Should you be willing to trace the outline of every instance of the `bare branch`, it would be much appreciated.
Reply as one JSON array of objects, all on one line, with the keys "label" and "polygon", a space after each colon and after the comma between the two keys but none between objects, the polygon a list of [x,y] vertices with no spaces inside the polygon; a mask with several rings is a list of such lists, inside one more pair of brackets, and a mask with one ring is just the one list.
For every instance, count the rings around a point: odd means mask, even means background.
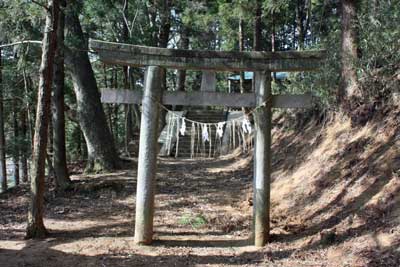
[{"label": "bare branch", "polygon": [[42,42],[43,41],[30,40],[26,40],[24,41],[20,41],[8,44],[0,45],[0,48],[3,48],[17,45],[22,44],[40,44],[41,46]]},{"label": "bare branch", "polygon": [[132,37],[133,28],[135,24],[137,18],[138,16],[139,10],[139,8],[136,12],[134,17],[131,23],[131,27],[129,33],[130,31],[130,36]]},{"label": "bare branch", "polygon": [[122,16],[124,21],[125,26],[129,33],[130,38],[132,34],[131,33],[131,28],[129,27],[129,23],[126,16],[126,13],[125,13],[127,9],[128,5],[128,4],[127,0],[124,0],[124,4],[122,10],[120,10]]}]

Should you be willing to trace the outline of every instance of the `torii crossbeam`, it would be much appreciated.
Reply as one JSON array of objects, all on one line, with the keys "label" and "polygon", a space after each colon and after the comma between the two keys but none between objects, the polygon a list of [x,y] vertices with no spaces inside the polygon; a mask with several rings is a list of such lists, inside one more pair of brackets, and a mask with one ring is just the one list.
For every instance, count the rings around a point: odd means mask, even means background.
[{"label": "torii crossbeam", "polygon": [[[140,244],[151,244],[153,235],[154,196],[156,176],[159,103],[178,105],[256,107],[263,105],[255,114],[254,184],[254,245],[263,247],[269,239],[270,223],[270,192],[271,168],[271,140],[272,108],[305,108],[311,106],[312,99],[310,95],[272,95],[271,88],[271,71],[297,71],[314,70],[320,67],[325,56],[325,51],[252,52],[235,52],[213,51],[183,50],[140,46],[91,40],[90,47],[99,54],[100,59],[103,63],[136,66],[147,66],[147,71],[144,93],[136,91],[103,89],[102,96],[102,101],[106,103],[142,103],[142,109],[138,166],[135,225],[135,243]],[[221,71],[255,71],[255,92],[246,94],[229,94],[210,92],[162,92],[161,85],[162,68]]]}]

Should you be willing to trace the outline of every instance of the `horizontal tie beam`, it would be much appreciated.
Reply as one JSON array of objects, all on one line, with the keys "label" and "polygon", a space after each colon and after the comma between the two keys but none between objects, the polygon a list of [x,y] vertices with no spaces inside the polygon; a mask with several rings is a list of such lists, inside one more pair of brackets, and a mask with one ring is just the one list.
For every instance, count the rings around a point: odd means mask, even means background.
[{"label": "horizontal tie beam", "polygon": [[[162,104],[167,105],[198,106],[214,106],[237,107],[256,107],[255,93],[243,93],[245,94],[233,93],[207,92],[194,91],[192,92],[168,91],[163,93]],[[133,104],[142,104],[143,93],[138,90],[114,89],[102,89],[101,100],[104,103]],[[313,102],[313,98],[311,94],[305,94],[301,95],[273,95],[272,99],[273,105],[272,103],[273,108],[310,108]]]},{"label": "horizontal tie beam", "polygon": [[279,71],[302,71],[315,70],[321,66],[326,54],[324,50],[306,51],[282,51],[276,52],[254,51],[246,51],[242,52],[232,51],[219,51],[187,50],[163,48],[133,45],[95,40],[90,40],[90,48],[98,53],[101,61],[107,64],[112,64],[134,66],[157,66],[174,69],[208,70],[215,71],[263,71],[267,70],[276,72]]}]

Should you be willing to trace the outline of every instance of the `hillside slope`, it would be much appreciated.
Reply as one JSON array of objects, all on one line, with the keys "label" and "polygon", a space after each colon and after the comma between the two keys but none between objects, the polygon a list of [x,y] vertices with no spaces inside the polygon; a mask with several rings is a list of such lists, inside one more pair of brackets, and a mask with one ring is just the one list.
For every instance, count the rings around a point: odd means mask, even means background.
[{"label": "hillside slope", "polygon": [[273,232],[277,241],[289,243],[294,250],[304,251],[318,249],[325,250],[328,262],[335,262],[341,266],[400,266],[400,111],[394,107],[378,112],[363,126],[352,126],[350,120],[336,116],[329,120],[318,124],[311,122],[300,130],[283,129],[283,125],[274,130],[273,162],[274,170],[271,196],[272,208]]}]

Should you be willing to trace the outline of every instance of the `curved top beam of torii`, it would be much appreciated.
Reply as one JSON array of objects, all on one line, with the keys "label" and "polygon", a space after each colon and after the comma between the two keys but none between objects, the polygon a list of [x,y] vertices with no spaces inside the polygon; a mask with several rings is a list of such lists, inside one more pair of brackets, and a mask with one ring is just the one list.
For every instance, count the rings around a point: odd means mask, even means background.
[{"label": "curved top beam of torii", "polygon": [[219,71],[264,71],[266,70],[275,72],[280,71],[306,71],[318,69],[321,66],[326,54],[324,50],[297,51],[285,51],[275,52],[253,51],[240,52],[232,51],[213,51],[191,50],[173,49],[133,45],[95,40],[90,40],[90,48],[98,53],[101,61],[105,63],[112,64],[136,66],[157,66],[175,69],[208,70]]}]

